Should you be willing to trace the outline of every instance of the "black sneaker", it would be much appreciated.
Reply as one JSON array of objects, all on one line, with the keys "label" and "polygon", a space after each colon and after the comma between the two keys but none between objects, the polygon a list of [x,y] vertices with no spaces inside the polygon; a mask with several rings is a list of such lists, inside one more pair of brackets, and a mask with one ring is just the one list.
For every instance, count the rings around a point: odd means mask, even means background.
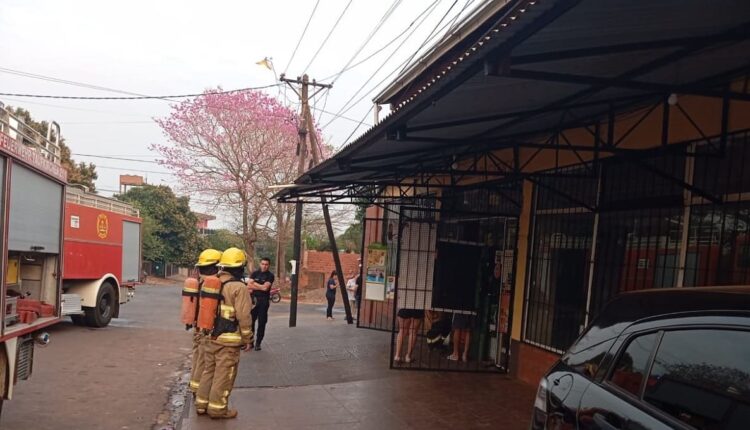
[{"label": "black sneaker", "polygon": [[258,343],[257,343],[254,348],[255,351],[261,351],[262,349],[260,344]]}]

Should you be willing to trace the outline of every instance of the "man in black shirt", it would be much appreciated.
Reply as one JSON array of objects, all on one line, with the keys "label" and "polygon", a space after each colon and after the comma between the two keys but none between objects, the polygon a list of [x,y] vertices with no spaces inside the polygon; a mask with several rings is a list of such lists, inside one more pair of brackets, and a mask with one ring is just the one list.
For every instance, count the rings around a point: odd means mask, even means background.
[{"label": "man in black shirt", "polygon": [[[263,258],[260,263],[260,270],[256,270],[251,274],[248,286],[252,292],[255,304],[251,312],[252,318],[252,328],[255,335],[255,350],[260,351],[263,338],[264,338],[265,328],[268,318],[268,312],[270,305],[270,293],[271,287],[275,279],[274,274],[269,270],[270,262],[270,258]],[[258,325],[257,331],[255,331],[255,325],[257,319]]]}]

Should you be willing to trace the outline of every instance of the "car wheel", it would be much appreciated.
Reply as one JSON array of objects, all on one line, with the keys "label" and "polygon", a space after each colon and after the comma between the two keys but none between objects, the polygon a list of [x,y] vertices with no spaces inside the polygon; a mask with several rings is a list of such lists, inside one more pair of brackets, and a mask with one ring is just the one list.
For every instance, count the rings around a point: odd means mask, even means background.
[{"label": "car wheel", "polygon": [[97,296],[96,305],[95,307],[84,307],[86,324],[91,327],[96,327],[98,328],[107,326],[110,322],[114,314],[117,303],[114,287],[109,281],[102,284],[102,285]]}]

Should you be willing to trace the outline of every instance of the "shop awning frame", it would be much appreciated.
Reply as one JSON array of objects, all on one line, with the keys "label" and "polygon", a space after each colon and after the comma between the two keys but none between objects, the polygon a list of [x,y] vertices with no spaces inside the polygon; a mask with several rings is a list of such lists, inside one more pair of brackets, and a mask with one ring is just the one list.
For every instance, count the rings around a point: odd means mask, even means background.
[{"label": "shop awning frame", "polygon": [[[694,16],[707,3],[696,1],[650,1],[530,0],[509,2],[484,27],[434,64],[401,93],[390,98],[394,112],[327,161],[303,174],[294,185],[276,195],[284,202],[318,202],[321,196],[333,203],[371,201],[378,198],[408,199],[417,188],[423,192],[480,180],[485,185],[511,180],[568,174],[557,170],[529,172],[525,169],[540,152],[571,153],[584,165],[603,156],[616,155],[637,164],[649,151],[621,147],[613,134],[615,118],[625,115],[641,115],[631,131],[656,112],[664,119],[660,142],[654,142],[652,150],[668,151],[670,95],[703,97],[721,100],[721,134],[704,133],[688,111],[678,104],[677,114],[686,116],[706,140],[718,141],[717,151],[724,151],[730,103],[750,101],[747,79],[741,87],[729,85],[750,72],[750,59],[740,54],[750,48],[750,5],[736,0],[720,0],[711,7],[710,15]],[[609,33],[606,23],[593,22],[621,17],[632,31],[626,35]],[[564,131],[576,127],[587,130],[589,136],[585,140],[568,138]],[[715,203],[716,197],[683,182],[682,186]],[[650,26],[669,11],[672,15],[658,32]],[[544,49],[559,38],[570,45],[565,49]],[[587,25],[591,33],[610,35],[589,43]],[[382,194],[389,188],[397,190],[392,196]],[[507,151],[508,157],[497,157],[497,151]]]}]

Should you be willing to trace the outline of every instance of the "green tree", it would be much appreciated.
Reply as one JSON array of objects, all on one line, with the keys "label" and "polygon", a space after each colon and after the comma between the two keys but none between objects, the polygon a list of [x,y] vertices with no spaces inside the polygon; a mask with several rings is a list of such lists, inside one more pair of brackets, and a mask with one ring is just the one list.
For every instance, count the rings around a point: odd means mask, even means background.
[{"label": "green tree", "polygon": [[340,249],[344,249],[348,252],[354,252],[359,253],[362,239],[362,229],[363,223],[360,221],[352,224],[337,238],[337,245]]},{"label": "green tree", "polygon": [[[366,205],[360,204],[356,206],[354,220],[344,232],[336,237],[336,246],[340,251],[360,253]],[[317,229],[313,228],[308,230],[303,233],[303,239],[305,243],[305,247],[310,250],[323,251],[331,251],[331,245],[327,233],[324,229]]]},{"label": "green tree", "polygon": [[[313,233],[307,232],[303,232],[303,240],[305,241],[305,245],[306,249],[318,251],[331,251],[330,241],[329,240],[327,234],[321,232]],[[336,246],[339,246],[338,241]]]},{"label": "green tree", "polygon": [[[71,149],[66,145],[64,137],[60,136],[59,142],[61,154],[61,164],[67,170],[68,176],[68,183],[84,185],[91,191],[95,191],[95,182],[98,177],[95,164],[82,162],[77,162],[71,158]],[[46,136],[48,125],[46,121],[39,122],[34,120],[29,111],[19,107],[12,108],[8,107],[15,117],[20,119],[28,126],[44,136]]]},{"label": "green tree", "polygon": [[206,241],[198,235],[197,218],[194,213],[190,210],[188,197],[177,197],[169,186],[163,186],[146,185],[142,187],[131,188],[125,193],[114,197],[129,203],[140,209],[144,224],[143,256],[144,260],[170,262],[185,266],[192,266],[201,250],[207,246]]},{"label": "green tree", "polygon": [[344,249],[349,252],[360,252],[365,214],[367,206],[364,204],[358,204],[356,207],[354,221],[337,239],[337,245],[340,249]]},{"label": "green tree", "polygon": [[222,251],[231,247],[243,248],[243,242],[241,236],[227,229],[219,229],[206,236],[207,247]]}]

